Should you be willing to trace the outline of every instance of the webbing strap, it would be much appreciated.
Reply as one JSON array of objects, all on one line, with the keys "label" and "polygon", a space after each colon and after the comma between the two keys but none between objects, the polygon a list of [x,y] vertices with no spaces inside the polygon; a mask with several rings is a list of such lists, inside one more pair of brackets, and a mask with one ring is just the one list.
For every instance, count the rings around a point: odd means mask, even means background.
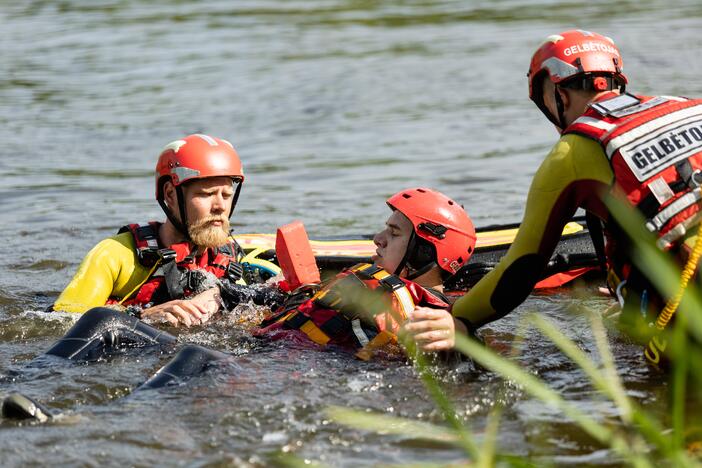
[{"label": "webbing strap", "polygon": [[382,331],[371,340],[371,341],[355,354],[356,357],[362,360],[367,361],[371,359],[375,350],[389,343],[395,343],[397,340],[395,335],[386,331]]},{"label": "webbing strap", "polygon": [[140,239],[146,241],[148,248],[158,249],[158,234],[154,226],[150,224],[140,225],[136,228],[136,232]]},{"label": "webbing strap", "polygon": [[658,231],[669,221],[676,215],[683,210],[696,203],[702,198],[702,191],[698,188],[682,196],[673,202],[655,216],[646,222],[646,226],[649,231],[654,232]]},{"label": "webbing strap", "polygon": [[366,279],[370,279],[374,277],[377,273],[384,271],[382,268],[374,264],[360,264],[351,268],[351,271],[358,274]]},{"label": "webbing strap", "polygon": [[[350,330],[356,337],[363,348],[356,354],[360,359],[369,360],[372,356],[373,350],[390,342],[396,341],[395,335],[384,330],[370,340],[363,330],[359,318],[351,321],[339,315],[334,316],[320,326],[316,325],[309,317],[302,313],[293,311],[277,320],[284,323],[287,328],[301,330],[314,342],[321,345],[326,345],[332,337]],[[376,279],[386,290],[394,295],[402,309],[403,319],[409,316],[416,306],[409,290],[404,282],[399,278],[372,264],[361,264],[350,269],[355,275],[364,276],[369,279]],[[312,298],[317,301],[324,299],[324,306],[332,308],[343,301],[337,294],[330,294],[331,290],[321,290]]]},{"label": "webbing strap", "polygon": [[405,283],[399,277],[392,275],[386,271],[370,263],[366,268],[361,268],[357,271],[368,274],[367,273],[372,270],[373,272],[371,276],[378,281],[396,297],[402,309],[404,316],[403,318],[409,317],[415,306],[414,301]]},{"label": "webbing strap", "polygon": [[318,344],[322,345],[326,345],[331,339],[318,327],[310,320],[307,320],[299,329],[303,332],[313,341]]},{"label": "webbing strap", "polygon": [[[641,200],[637,206],[638,209],[648,218],[655,216],[659,209],[661,204],[656,198],[654,194],[650,193]],[[668,184],[672,193],[677,193],[688,188],[688,181],[677,180]]]},{"label": "webbing strap", "polygon": [[368,345],[370,341],[368,337],[364,331],[361,325],[360,319],[357,318],[351,321],[352,330],[362,347]]},{"label": "webbing strap", "polygon": [[657,244],[658,247],[664,250],[669,248],[673,243],[684,236],[689,228],[698,224],[702,221],[702,212],[698,212],[693,216],[688,218],[671,229],[664,235],[658,239]]},{"label": "webbing strap", "polygon": [[285,326],[291,329],[297,329],[303,332],[314,342],[321,345],[325,345],[330,341],[330,337],[305,315],[298,312],[292,312],[279,320],[284,322]]}]

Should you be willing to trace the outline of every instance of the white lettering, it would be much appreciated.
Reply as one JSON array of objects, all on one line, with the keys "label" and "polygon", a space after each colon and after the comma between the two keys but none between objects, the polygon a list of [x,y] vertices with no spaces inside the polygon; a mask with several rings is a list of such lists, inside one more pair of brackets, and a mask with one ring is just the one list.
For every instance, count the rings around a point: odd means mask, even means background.
[{"label": "white lettering", "polygon": [[[680,121],[676,121],[643,134],[638,138],[618,149],[620,154],[638,180],[642,182],[678,162],[702,150],[702,142],[692,142],[692,144],[683,144],[679,137],[684,132],[700,131],[702,122],[698,116],[693,117]],[[640,127],[629,131],[636,134]],[[678,141],[679,145],[673,144],[672,139]]]},{"label": "white lettering", "polygon": [[610,45],[600,42],[586,42],[586,43],[574,45],[570,47],[565,49],[563,52],[565,56],[570,56],[574,54],[588,52],[602,52],[609,53],[613,55],[618,56],[618,52],[616,48]]}]

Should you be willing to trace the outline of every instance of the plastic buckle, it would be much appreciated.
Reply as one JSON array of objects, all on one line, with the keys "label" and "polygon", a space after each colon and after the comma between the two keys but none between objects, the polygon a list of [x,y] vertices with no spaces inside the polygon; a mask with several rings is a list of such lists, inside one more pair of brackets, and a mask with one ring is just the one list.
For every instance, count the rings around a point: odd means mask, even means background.
[{"label": "plastic buckle", "polygon": [[380,280],[379,279],[379,284],[385,287],[391,291],[395,291],[402,288],[407,285],[398,277],[394,275],[390,275]]},{"label": "plastic buckle", "polygon": [[426,222],[418,224],[418,229],[425,231],[438,238],[439,239],[443,239],[447,230],[445,226],[438,224],[430,222]]},{"label": "plastic buckle", "polygon": [[689,185],[694,188],[699,187],[702,183],[702,170],[698,169],[697,169],[692,172],[692,173],[689,180]]},{"label": "plastic buckle", "polygon": [[160,251],[151,247],[142,247],[137,249],[137,256],[141,264],[147,267],[150,267],[156,264],[161,258]]},{"label": "plastic buckle", "polygon": [[244,271],[244,267],[242,264],[232,261],[231,260],[226,268],[226,274],[228,278],[234,281],[237,281],[242,278]]},{"label": "plastic buckle", "polygon": [[354,271],[354,274],[358,277],[362,279],[367,280],[373,279],[373,275],[383,270],[382,268],[374,264],[369,264],[359,268]]},{"label": "plastic buckle", "polygon": [[202,276],[199,270],[187,270],[183,273],[185,288],[192,292],[197,291],[202,281]]},{"label": "plastic buckle", "polygon": [[177,255],[175,251],[171,249],[163,248],[165,249],[159,249],[158,252],[159,258],[161,259],[162,263],[167,263],[176,259]]}]

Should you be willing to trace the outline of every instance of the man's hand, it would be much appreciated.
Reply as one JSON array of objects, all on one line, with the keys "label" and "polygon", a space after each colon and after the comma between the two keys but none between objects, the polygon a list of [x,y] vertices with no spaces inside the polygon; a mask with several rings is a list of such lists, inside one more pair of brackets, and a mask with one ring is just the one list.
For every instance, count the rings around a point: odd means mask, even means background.
[{"label": "man's hand", "polygon": [[221,301],[218,288],[213,288],[186,300],[174,300],[143,310],[141,314],[141,318],[148,323],[161,323],[166,322],[176,327],[182,324],[187,327],[204,324],[220,309]]},{"label": "man's hand", "polygon": [[456,329],[465,333],[464,327],[460,322],[456,322],[450,313],[444,309],[437,309],[425,307],[416,307],[410,317],[410,321],[403,326],[403,330],[411,335],[422,351],[441,351],[452,350],[455,344],[455,337]]}]

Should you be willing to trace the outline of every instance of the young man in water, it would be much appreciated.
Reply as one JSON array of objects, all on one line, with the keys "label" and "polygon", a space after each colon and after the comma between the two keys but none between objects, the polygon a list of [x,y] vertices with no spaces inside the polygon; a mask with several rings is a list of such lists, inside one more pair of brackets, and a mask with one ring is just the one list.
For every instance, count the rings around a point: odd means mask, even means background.
[{"label": "young man in water", "polygon": [[[386,223],[386,228],[373,238],[377,248],[372,264],[358,265],[343,272],[304,303],[292,309],[284,307],[279,313],[268,319],[256,334],[282,338],[297,333],[321,345],[335,345],[360,351],[355,355],[364,359],[369,358],[376,349],[396,340],[395,335],[408,319],[416,322],[415,329],[425,328],[428,334],[418,333],[416,339],[424,342],[444,327],[443,321],[452,321],[441,309],[449,306],[449,300],[443,293],[443,280],[458,271],[472,255],[476,239],[473,224],[462,207],[441,193],[427,188],[414,188],[401,191],[386,201],[392,212]],[[384,292],[388,301],[374,300],[370,290],[378,290]],[[415,305],[427,306],[414,314]]]},{"label": "young man in water", "polygon": [[[525,300],[544,270],[558,242],[562,228],[579,207],[588,211],[590,231],[596,247],[608,270],[608,285],[623,305],[622,319],[628,330],[648,344],[644,354],[649,362],[657,365],[661,360],[665,341],[651,339],[651,332],[663,329],[671,315],[659,314],[666,301],[632,260],[631,242],[614,220],[603,199],[612,193],[637,210],[646,219],[645,228],[658,238],[658,245],[682,266],[687,262],[697,236],[700,214],[702,153],[702,101],[670,96],[650,97],[623,93],[627,80],[622,71],[623,62],[619,50],[610,38],[589,31],[573,30],[548,37],[533,55],[528,73],[530,97],[562,135],[534,176],[519,233],[508,252],[495,268],[454,304],[455,327],[464,332],[501,318]],[[431,349],[447,349],[453,344],[454,329],[449,329],[449,339],[429,345]]]},{"label": "young man in water", "polygon": [[174,326],[203,324],[220,309],[218,279],[225,278],[236,281],[241,279],[242,269],[238,262],[242,251],[229,235],[229,219],[233,213],[244,177],[241,163],[236,151],[228,141],[197,133],[170,143],[161,152],[156,167],[155,191],[157,200],[168,218],[164,223],[152,222],[144,226],[134,225],[125,226],[118,234],[100,242],[87,254],[74,277],[53,305],[54,310],[82,313],[93,307],[115,304],[130,306],[140,318],[153,322],[166,322]]}]

